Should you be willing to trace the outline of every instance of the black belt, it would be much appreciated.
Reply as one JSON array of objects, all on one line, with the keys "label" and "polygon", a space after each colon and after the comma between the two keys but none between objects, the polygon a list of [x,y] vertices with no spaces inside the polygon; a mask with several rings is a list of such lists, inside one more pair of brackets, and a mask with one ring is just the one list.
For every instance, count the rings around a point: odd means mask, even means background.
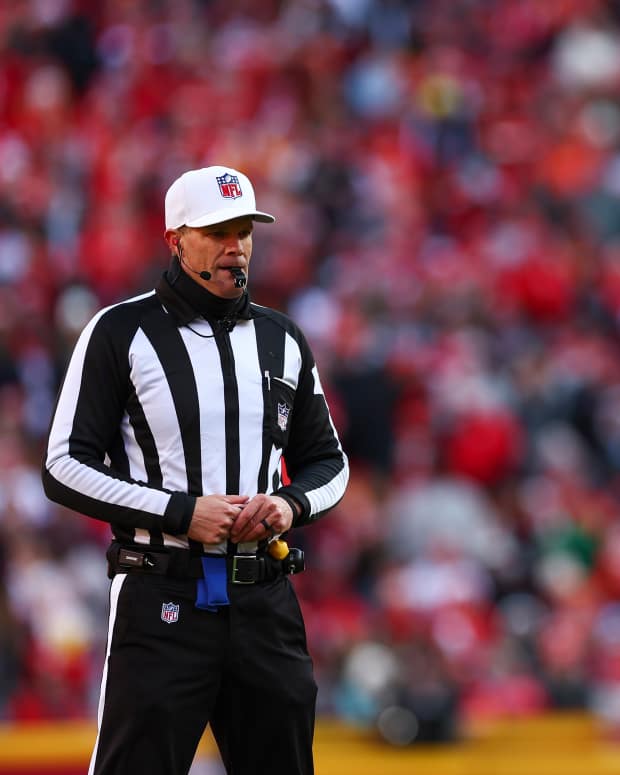
[{"label": "black belt", "polygon": [[[123,546],[113,541],[106,554],[108,565],[108,577],[113,578],[116,573],[141,573],[167,576],[177,578],[192,578],[197,579],[203,577],[203,568],[200,555],[195,556],[190,554],[189,550],[177,549],[163,549],[150,547],[143,549]],[[265,554],[236,554],[226,556],[229,581],[236,584],[251,584],[272,579],[286,572],[281,560],[276,560]]]}]

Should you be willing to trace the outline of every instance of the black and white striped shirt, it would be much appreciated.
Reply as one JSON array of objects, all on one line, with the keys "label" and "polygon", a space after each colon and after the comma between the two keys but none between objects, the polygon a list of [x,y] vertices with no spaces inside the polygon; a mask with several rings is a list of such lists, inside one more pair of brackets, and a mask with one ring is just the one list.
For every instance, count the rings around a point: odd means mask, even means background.
[{"label": "black and white striped shirt", "polygon": [[[295,526],[316,520],[342,498],[348,479],[348,464],[329,413],[312,353],[300,329],[286,315],[248,301],[232,329],[200,314],[165,274],[156,290],[101,310],[88,324],[78,340],[61,387],[50,430],[42,474],[47,497],[81,513],[111,523],[115,538],[124,543],[153,544],[187,548],[187,534],[196,496],[218,493],[233,494],[279,493],[291,495],[303,507]],[[291,483],[283,484],[283,457]],[[197,285],[183,275],[178,286]]]}]

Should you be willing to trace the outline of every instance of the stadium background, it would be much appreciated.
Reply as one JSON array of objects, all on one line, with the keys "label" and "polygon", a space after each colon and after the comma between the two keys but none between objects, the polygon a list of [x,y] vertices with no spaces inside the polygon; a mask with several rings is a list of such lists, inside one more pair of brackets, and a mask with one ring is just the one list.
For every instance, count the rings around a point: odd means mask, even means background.
[{"label": "stadium background", "polygon": [[107,527],[46,502],[38,479],[42,446],[58,383],[76,335],[96,308],[150,287],[168,261],[163,239],[162,198],[168,183],[184,169],[218,162],[239,167],[254,180],[262,208],[279,216],[273,229],[258,228],[250,288],[255,301],[287,310],[308,332],[353,471],[348,495],[322,524],[293,536],[306,549],[311,571],[297,578],[320,687],[320,755],[344,750],[349,736],[376,741],[385,756],[421,754],[428,743],[445,742],[455,757],[441,772],[485,774],[483,764],[467,770],[464,743],[494,729],[501,754],[489,772],[511,772],[518,728],[536,751],[558,741],[557,763],[565,774],[589,752],[588,773],[619,771],[616,742],[620,732],[620,341],[620,3],[600,0],[90,0],[18,0],[0,3],[0,709],[2,768],[26,767],[31,745],[49,746],[49,767],[69,775],[69,766],[47,738],[19,737],[22,732],[78,730],[68,745],[78,752],[94,715],[105,632]]}]

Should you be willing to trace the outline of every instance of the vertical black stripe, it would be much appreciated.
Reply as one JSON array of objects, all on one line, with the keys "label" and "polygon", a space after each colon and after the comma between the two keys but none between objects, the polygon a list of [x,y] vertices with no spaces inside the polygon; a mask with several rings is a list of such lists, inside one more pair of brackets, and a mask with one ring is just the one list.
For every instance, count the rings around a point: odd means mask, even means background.
[{"label": "vertical black stripe", "polygon": [[[181,435],[187,474],[188,495],[202,496],[202,466],[198,393],[195,377],[191,362],[180,333],[168,316],[163,316],[154,312],[144,317],[141,327],[152,345],[163,368],[174,404]],[[200,554],[202,547],[200,543],[189,539],[190,551],[195,554]]]},{"label": "vertical black stripe", "polygon": [[155,350],[169,386],[180,430],[188,482],[188,493],[195,496],[202,495],[202,468],[198,392],[192,364],[179,331],[169,318],[156,314],[149,314],[143,319],[141,327]]},{"label": "vertical black stripe", "polygon": [[[146,419],[143,408],[134,391],[128,399],[127,409],[129,420],[133,428],[136,441],[143,455],[148,485],[161,489],[163,485],[163,477],[156,445],[154,437]],[[157,545],[163,545],[163,531],[151,529],[149,532],[151,543]]]},{"label": "vertical black stripe", "polygon": [[[130,478],[130,464],[120,432],[114,439],[110,445],[108,452],[112,469],[125,477]],[[135,528],[123,528],[117,525],[113,525],[113,534],[117,540],[131,542],[135,539]],[[151,531],[151,540],[153,540],[153,531]]]},{"label": "vertical black stripe", "polygon": [[133,428],[136,441],[143,455],[147,477],[147,483],[151,486],[161,489],[163,485],[163,478],[157,449],[154,437],[146,419],[142,406],[134,392],[130,397],[127,406],[127,411],[129,416],[129,420]]},{"label": "vertical black stripe", "polygon": [[282,377],[284,370],[285,330],[267,317],[259,317],[254,320],[258,356],[263,382],[263,424],[262,459],[257,482],[257,491],[263,493],[268,491],[268,468],[270,455],[273,443],[271,430],[272,416],[272,405],[270,393],[270,380],[272,376]]},{"label": "vertical black stripe", "polygon": [[128,478],[130,477],[130,470],[129,461],[121,435],[119,433],[112,442],[107,453],[110,459],[111,465],[114,470],[120,474]]},{"label": "vertical black stripe", "polygon": [[239,428],[239,400],[234,357],[230,340],[230,335],[221,327],[216,324],[215,329],[215,341],[218,348],[222,370],[224,393],[225,419],[226,494],[238,494],[240,486],[240,451]]}]

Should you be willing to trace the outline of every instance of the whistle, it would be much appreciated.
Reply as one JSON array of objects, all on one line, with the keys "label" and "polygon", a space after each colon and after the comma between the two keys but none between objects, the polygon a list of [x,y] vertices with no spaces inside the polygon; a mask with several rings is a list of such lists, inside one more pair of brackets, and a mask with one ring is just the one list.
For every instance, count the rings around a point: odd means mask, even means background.
[{"label": "whistle", "polygon": [[234,283],[235,287],[240,288],[244,288],[247,282],[247,278],[244,272],[240,267],[234,267],[229,270],[234,279]]},{"label": "whistle", "polygon": [[288,545],[284,540],[280,539],[275,539],[270,542],[268,546],[268,552],[274,559],[281,560],[285,559],[289,553],[289,549]]}]

